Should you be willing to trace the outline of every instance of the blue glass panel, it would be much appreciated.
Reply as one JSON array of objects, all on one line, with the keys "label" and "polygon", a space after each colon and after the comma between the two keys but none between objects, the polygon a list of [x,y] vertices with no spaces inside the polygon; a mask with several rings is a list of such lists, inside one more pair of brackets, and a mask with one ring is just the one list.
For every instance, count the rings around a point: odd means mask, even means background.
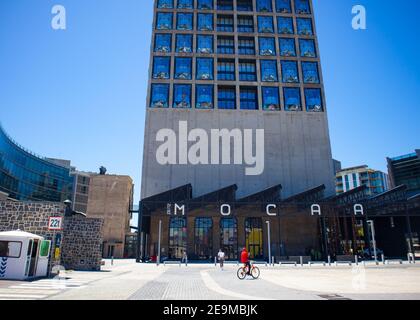
[{"label": "blue glass panel", "polygon": [[253,33],[254,31],[254,20],[252,16],[238,16],[238,21],[237,30],[238,32],[249,33]]},{"label": "blue glass panel", "polygon": [[312,21],[311,19],[303,18],[297,18],[297,24],[298,34],[301,35],[313,35]]},{"label": "blue glass panel", "polygon": [[315,45],[314,40],[308,39],[299,39],[300,47],[300,52],[302,57],[309,57],[313,58],[317,56],[316,53]]},{"label": "blue glass panel", "polygon": [[272,1],[270,0],[257,0],[257,11],[260,12],[272,12]]},{"label": "blue glass panel", "polygon": [[169,85],[167,84],[152,84],[151,94],[151,98],[150,107],[153,108],[168,108],[169,106]]},{"label": "blue glass panel", "polygon": [[156,79],[169,79],[170,77],[170,57],[154,57],[153,70],[153,78]]},{"label": "blue glass panel", "polygon": [[197,69],[196,76],[197,80],[213,80],[214,78],[214,74],[213,76],[214,71],[214,67],[213,58],[197,58]]},{"label": "blue glass panel", "polygon": [[197,85],[196,88],[196,108],[199,109],[213,109],[214,107],[214,89],[213,85]]},{"label": "blue glass panel", "polygon": [[298,70],[297,63],[294,61],[283,61],[281,62],[282,70],[282,76],[283,74],[282,81],[285,83],[298,83],[299,81]]},{"label": "blue glass panel", "polygon": [[284,91],[284,107],[286,111],[301,111],[302,109],[301,99],[300,90],[299,88],[284,88],[283,93]]},{"label": "blue glass panel", "polygon": [[293,19],[289,17],[277,17],[278,31],[279,34],[293,34],[294,32]]},{"label": "blue glass panel", "polygon": [[186,34],[178,34],[176,37],[176,52],[183,53],[191,53],[193,49],[192,40],[192,35]]},{"label": "blue glass panel", "polygon": [[198,22],[197,27],[199,31],[213,31],[214,27],[214,18],[213,14],[203,14],[199,13],[198,16]]},{"label": "blue glass panel", "polygon": [[240,11],[253,11],[253,0],[237,0],[237,10]]},{"label": "blue glass panel", "polygon": [[264,16],[258,16],[258,28],[260,33],[273,33],[274,31],[274,26],[273,19],[272,17]]},{"label": "blue glass panel", "polygon": [[278,87],[262,87],[262,92],[263,108],[264,110],[275,111],[280,110],[280,105],[279,92]]},{"label": "blue glass panel", "polygon": [[176,108],[191,108],[191,85],[177,84],[175,85],[174,86],[174,96],[173,107]]},{"label": "blue glass panel", "polygon": [[156,34],[155,37],[155,44],[154,51],[157,52],[167,53],[171,51],[171,48],[172,38],[171,34]]},{"label": "blue glass panel", "polygon": [[309,2],[308,0],[295,0],[295,13],[298,14],[310,14],[311,12]]},{"label": "blue glass panel", "polygon": [[317,62],[302,62],[302,67],[303,79],[304,83],[315,84],[319,84],[320,81],[319,76],[318,70],[318,66]]},{"label": "blue glass panel", "polygon": [[187,13],[178,13],[177,16],[177,30],[193,30],[193,14]]},{"label": "blue glass panel", "polygon": [[177,79],[187,80],[191,80],[192,76],[192,59],[190,58],[184,58],[178,57],[176,58],[175,59],[175,74],[174,78]]},{"label": "blue glass panel", "polygon": [[276,0],[276,8],[277,12],[282,13],[291,13],[291,1],[289,0]]},{"label": "blue glass panel", "polygon": [[240,61],[239,66],[239,73],[240,81],[255,81],[257,80],[256,71],[256,66],[254,61]]},{"label": "blue glass panel", "polygon": [[197,38],[197,52],[199,53],[206,54],[210,54],[214,52],[214,40],[213,36],[202,35],[198,35]]},{"label": "blue glass panel", "polygon": [[258,98],[257,89],[255,88],[240,88],[240,108],[244,110],[258,110]]},{"label": "blue glass panel", "polygon": [[280,51],[280,55],[283,56],[289,57],[292,56],[296,56],[295,40],[292,38],[280,38],[279,41]]},{"label": "blue glass panel", "polygon": [[265,56],[275,56],[276,54],[276,50],[275,39],[273,38],[266,38],[260,37],[259,40],[259,51],[260,55]]},{"label": "blue glass panel", "polygon": [[160,8],[166,8],[173,9],[174,7],[174,0],[158,0],[158,2],[157,7]]},{"label": "blue glass panel", "polygon": [[235,88],[218,87],[218,108],[221,109],[236,109],[236,93]]},{"label": "blue glass panel", "polygon": [[203,10],[212,10],[214,6],[213,4],[213,0],[199,0],[197,1],[198,9]]},{"label": "blue glass panel", "polygon": [[157,16],[156,29],[161,30],[169,30],[173,29],[173,14],[171,13],[157,13]]},{"label": "blue glass panel", "polygon": [[261,60],[261,80],[265,82],[277,82],[278,80],[277,65],[277,61],[275,60]]},{"label": "blue glass panel", "polygon": [[312,112],[321,112],[323,111],[323,107],[321,94],[321,90],[319,89],[305,89],[305,95],[306,105],[307,111]]},{"label": "blue glass panel", "polygon": [[193,0],[178,0],[178,3],[177,8],[184,9],[193,9]]},{"label": "blue glass panel", "polygon": [[217,0],[217,9],[219,10],[232,11],[233,9],[233,0]]}]

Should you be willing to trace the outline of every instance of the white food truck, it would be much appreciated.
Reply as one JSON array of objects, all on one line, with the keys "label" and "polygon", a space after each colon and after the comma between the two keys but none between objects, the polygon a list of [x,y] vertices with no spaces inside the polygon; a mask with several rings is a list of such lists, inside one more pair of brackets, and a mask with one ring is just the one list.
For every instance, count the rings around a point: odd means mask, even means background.
[{"label": "white food truck", "polygon": [[18,230],[16,231],[0,232],[0,280],[29,280],[34,278],[45,277],[48,273],[48,264],[51,245],[51,241],[47,240],[40,236]]}]

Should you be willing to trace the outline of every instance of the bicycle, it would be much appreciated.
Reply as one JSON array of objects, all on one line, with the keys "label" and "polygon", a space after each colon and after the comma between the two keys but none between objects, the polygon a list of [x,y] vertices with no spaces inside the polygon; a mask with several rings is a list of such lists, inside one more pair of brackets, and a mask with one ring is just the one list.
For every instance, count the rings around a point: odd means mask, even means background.
[{"label": "bicycle", "polygon": [[[260,270],[259,268],[255,266],[253,262],[251,262],[251,271],[250,273],[254,280],[258,279],[260,276]],[[242,266],[244,267],[240,267],[237,272],[237,275],[240,280],[244,280],[246,277],[248,273],[247,270],[247,266]]]}]

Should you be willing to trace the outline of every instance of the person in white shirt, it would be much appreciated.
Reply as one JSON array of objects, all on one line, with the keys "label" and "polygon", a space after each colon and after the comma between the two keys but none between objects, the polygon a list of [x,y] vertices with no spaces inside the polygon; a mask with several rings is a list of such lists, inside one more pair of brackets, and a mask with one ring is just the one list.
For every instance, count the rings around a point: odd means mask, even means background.
[{"label": "person in white shirt", "polygon": [[225,254],[222,249],[220,249],[218,254],[218,258],[220,265],[221,270],[223,271],[225,258]]}]

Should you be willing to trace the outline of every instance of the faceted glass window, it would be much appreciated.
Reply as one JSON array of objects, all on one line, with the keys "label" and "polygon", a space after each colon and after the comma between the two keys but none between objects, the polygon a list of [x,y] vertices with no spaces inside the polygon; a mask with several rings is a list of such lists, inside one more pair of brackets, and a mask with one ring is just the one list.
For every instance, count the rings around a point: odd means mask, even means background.
[{"label": "faceted glass window", "polygon": [[238,16],[238,21],[237,30],[238,32],[247,33],[253,33],[254,31],[254,21],[252,16]]},{"label": "faceted glass window", "polygon": [[318,70],[318,66],[317,62],[302,62],[302,67],[303,79],[304,83],[313,84],[319,84],[320,82]]},{"label": "faceted glass window", "polygon": [[177,16],[177,30],[193,30],[193,14],[187,13],[178,13]]},{"label": "faceted glass window", "polygon": [[170,57],[154,57],[153,70],[153,78],[156,79],[169,79],[170,77]]},{"label": "faceted glass window", "polygon": [[212,258],[213,250],[213,222],[212,218],[196,218],[195,223],[195,227],[194,248],[196,257],[200,260],[209,260]]},{"label": "faceted glass window", "polygon": [[272,111],[276,111],[280,110],[280,103],[279,92],[278,87],[262,87],[262,91],[263,109],[265,110]]},{"label": "faceted glass window", "polygon": [[235,87],[219,87],[218,90],[218,108],[221,109],[236,109],[236,92]]},{"label": "faceted glass window", "polygon": [[217,39],[217,52],[220,54],[234,54],[235,52],[235,50],[234,37],[227,37],[219,36]]},{"label": "faceted glass window", "polygon": [[258,16],[258,31],[261,33],[273,33],[274,31],[274,26],[273,19],[272,17],[264,16]]},{"label": "faceted glass window", "polygon": [[290,13],[292,12],[291,7],[291,1],[289,0],[276,0],[276,11],[280,13]]},{"label": "faceted glass window", "polygon": [[319,89],[305,89],[305,93],[306,107],[307,111],[312,112],[321,112],[323,111],[323,107],[321,94],[321,90]]},{"label": "faceted glass window", "polygon": [[298,14],[310,14],[311,12],[309,2],[308,0],[295,0],[295,13]]},{"label": "faceted glass window", "polygon": [[227,15],[218,15],[217,18],[217,31],[222,32],[233,32],[234,30],[234,21],[233,16]]},{"label": "faceted glass window", "polygon": [[294,32],[293,19],[289,17],[277,17],[278,31],[279,34],[293,34]]},{"label": "faceted glass window", "polygon": [[213,76],[214,70],[214,65],[213,58],[197,58],[197,64],[196,69],[197,67],[196,74],[196,79],[199,80],[213,80],[214,78],[214,74]]},{"label": "faceted glass window", "polygon": [[302,109],[301,99],[300,90],[299,88],[291,88],[287,87],[283,89],[284,95],[284,107],[286,111],[301,111]]},{"label": "faceted glass window", "polygon": [[172,37],[171,34],[156,34],[155,37],[155,42],[154,51],[157,52],[166,53],[171,52],[172,41]]},{"label": "faceted glass window", "polygon": [[169,9],[173,9],[174,7],[174,0],[158,0],[157,7],[161,9],[167,8]]},{"label": "faceted glass window", "polygon": [[305,57],[314,58],[317,56],[316,53],[315,45],[314,40],[308,39],[299,39],[301,57]]},{"label": "faceted glass window", "polygon": [[253,11],[253,5],[252,0],[237,0],[237,10],[240,11],[246,11],[250,12]]},{"label": "faceted glass window", "polygon": [[220,248],[224,248],[225,256],[227,260],[237,260],[238,256],[238,233],[237,220],[234,218],[222,218],[220,221],[220,233],[221,237],[220,242]]},{"label": "faceted glass window", "polygon": [[266,38],[260,37],[259,40],[259,54],[263,56],[275,56],[276,54],[276,50],[275,39],[273,38]]},{"label": "faceted glass window", "polygon": [[213,109],[214,107],[214,89],[213,85],[196,85],[196,108],[199,109]]},{"label": "faceted glass window", "polygon": [[178,34],[176,37],[176,52],[183,53],[191,53],[193,49],[192,46],[192,35],[186,34]]},{"label": "faceted glass window", "polygon": [[152,84],[151,89],[151,98],[150,107],[153,108],[168,108],[169,106],[169,85],[167,84]]},{"label": "faceted glass window", "polygon": [[240,81],[251,81],[249,82],[257,81],[256,68],[255,61],[241,61],[240,59],[239,64],[239,75]]},{"label": "faceted glass window", "polygon": [[168,259],[181,259],[186,251],[187,249],[187,241],[188,237],[187,228],[187,218],[182,218],[174,217],[170,219],[169,228],[169,238]]},{"label": "faceted glass window", "polygon": [[197,52],[200,53],[205,54],[209,54],[213,53],[214,49],[214,40],[213,36],[201,35],[197,35]]},{"label": "faceted glass window", "polygon": [[197,29],[200,31],[213,31],[214,27],[214,23],[213,18],[214,20],[213,14],[205,14],[199,13],[198,16]]},{"label": "faceted glass window", "polygon": [[246,37],[239,37],[238,40],[238,50],[240,55],[255,55],[255,41],[253,37],[252,38]]},{"label": "faceted glass window", "polygon": [[266,82],[276,82],[278,81],[277,62],[276,60],[262,60],[260,61],[261,65],[261,81]]},{"label": "faceted glass window", "polygon": [[173,107],[176,108],[191,108],[191,85],[179,84],[175,84],[174,87],[174,96]]},{"label": "faceted glass window", "polygon": [[225,81],[235,81],[235,61],[233,60],[218,60],[217,66],[218,74],[218,80]]},{"label": "faceted glass window", "polygon": [[253,87],[241,87],[240,90],[240,108],[243,110],[258,110],[258,93],[257,88]]},{"label": "faceted glass window", "polygon": [[298,83],[299,81],[298,70],[297,63],[294,61],[283,61],[281,62],[282,70],[282,74],[283,76],[282,81],[285,83]]},{"label": "faceted glass window", "polygon": [[279,41],[280,51],[280,55],[283,56],[288,57],[292,57],[296,56],[295,40],[292,38],[280,38]]},{"label": "faceted glass window", "polygon": [[161,30],[169,30],[173,29],[173,14],[171,13],[163,13],[159,12],[157,14],[156,29]]},{"label": "faceted glass window", "polygon": [[176,57],[175,60],[175,74],[174,78],[176,79],[187,80],[191,80],[192,76],[192,71],[191,73],[192,67],[192,59],[190,58],[186,58]]},{"label": "faceted glass window", "polygon": [[217,0],[217,8],[218,10],[233,11],[233,0]]},{"label": "faceted glass window", "polygon": [[270,0],[257,0],[256,4],[258,13],[259,12],[272,12],[272,1]]},{"label": "faceted glass window", "polygon": [[312,20],[307,18],[297,18],[297,26],[298,34],[301,35],[306,35],[311,36],[313,35]]},{"label": "faceted glass window", "polygon": [[182,9],[193,9],[194,3],[193,5],[194,0],[178,0],[178,3],[177,8]]},{"label": "faceted glass window", "polygon": [[213,10],[214,5],[213,4],[213,0],[197,0],[197,5],[199,10]]}]

